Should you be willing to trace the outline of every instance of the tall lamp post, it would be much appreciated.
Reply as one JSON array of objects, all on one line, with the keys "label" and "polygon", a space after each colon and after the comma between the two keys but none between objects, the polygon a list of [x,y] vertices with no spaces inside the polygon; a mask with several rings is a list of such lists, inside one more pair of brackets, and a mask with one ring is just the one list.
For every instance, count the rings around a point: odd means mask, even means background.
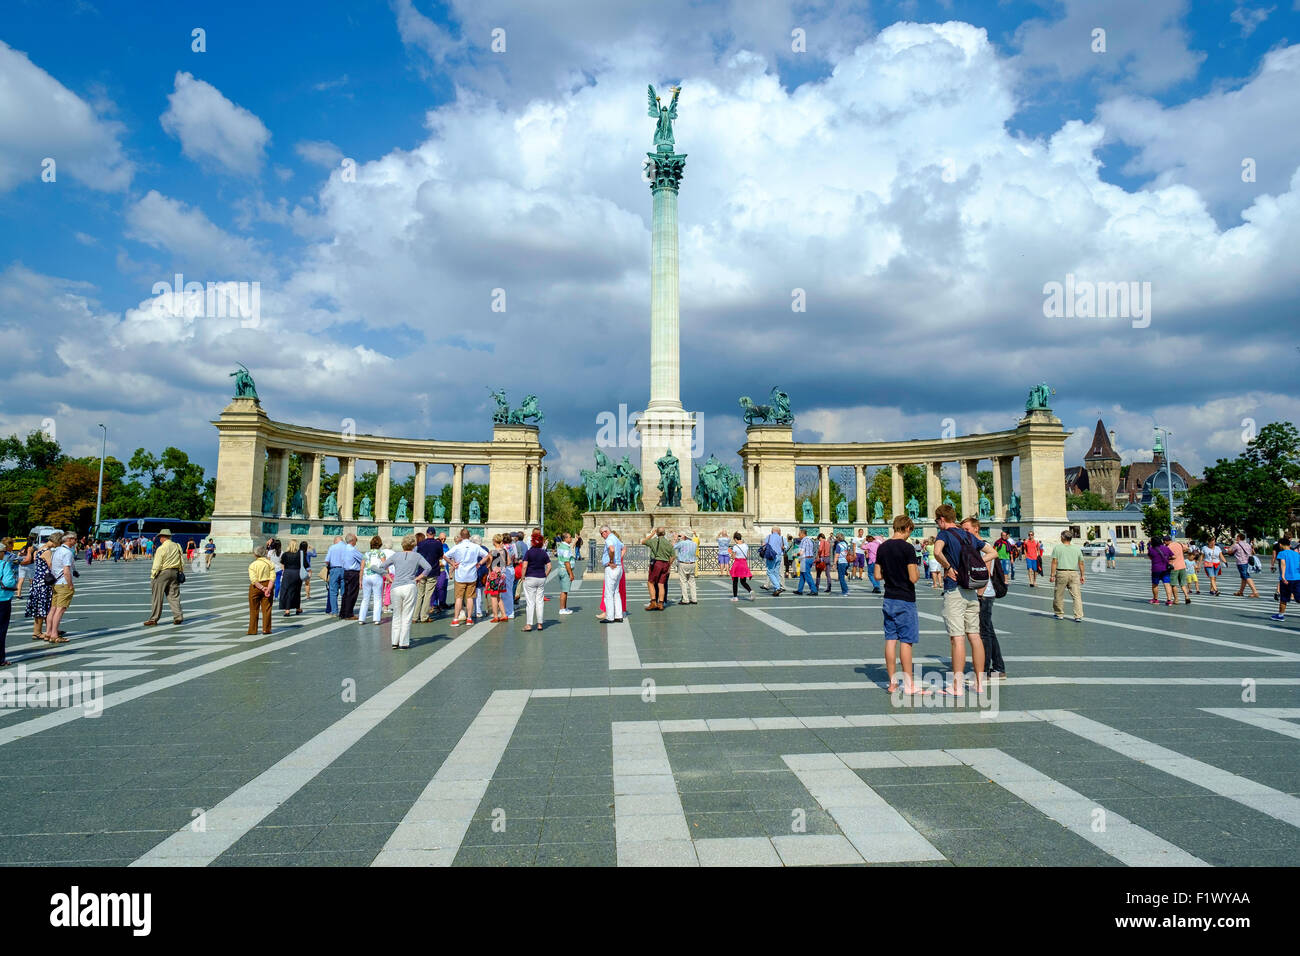
[{"label": "tall lamp post", "polygon": [[99,530],[101,517],[102,489],[104,464],[106,449],[106,440],[107,430],[105,424],[101,423],[97,425],[103,430],[100,467],[99,472],[95,521],[95,526],[92,534],[92,538],[97,537]]},{"label": "tall lamp post", "polygon": [[1168,438],[1171,433],[1164,427],[1155,425],[1157,451],[1163,453],[1169,495],[1170,525],[1171,536],[1175,533],[1174,524],[1174,492],[1172,480],[1171,461]]}]

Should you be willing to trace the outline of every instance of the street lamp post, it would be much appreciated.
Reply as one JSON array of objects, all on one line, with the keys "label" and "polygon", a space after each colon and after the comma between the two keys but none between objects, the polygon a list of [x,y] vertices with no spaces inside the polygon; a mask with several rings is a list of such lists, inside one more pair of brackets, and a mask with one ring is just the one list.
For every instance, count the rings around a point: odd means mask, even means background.
[{"label": "street lamp post", "polygon": [[101,423],[97,425],[103,430],[101,453],[97,493],[97,498],[94,530],[92,534],[92,538],[98,535],[101,517],[103,473],[106,448],[106,440],[107,430],[105,425]]},{"label": "street lamp post", "polygon": [[1174,492],[1172,480],[1171,459],[1168,440],[1170,433],[1167,429],[1157,425],[1155,429],[1158,439],[1163,436],[1162,446],[1169,494],[1170,526],[1170,533],[1174,535]]}]

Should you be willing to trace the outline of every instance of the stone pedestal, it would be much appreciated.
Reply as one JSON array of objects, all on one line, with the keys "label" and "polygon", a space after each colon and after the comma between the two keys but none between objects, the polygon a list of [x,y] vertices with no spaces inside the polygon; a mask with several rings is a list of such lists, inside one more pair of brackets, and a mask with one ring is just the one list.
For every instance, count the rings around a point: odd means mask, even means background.
[{"label": "stone pedestal", "polygon": [[693,507],[693,456],[698,451],[694,448],[695,414],[676,408],[642,412],[636,424],[641,450],[642,503],[646,510],[652,511],[657,508],[660,498],[658,487],[660,476],[656,461],[670,450],[678,460],[682,491],[681,502],[683,507]]},{"label": "stone pedestal", "polygon": [[[795,452],[792,426],[761,423],[751,425],[746,429],[747,448],[753,448],[755,461],[761,461],[756,470],[756,489],[748,509],[756,525],[762,527],[780,526],[793,528],[798,525],[795,509]],[[745,466],[749,467],[750,462],[746,459]]]},{"label": "stone pedestal", "polygon": [[223,410],[219,421],[213,423],[219,427],[218,468],[210,535],[220,553],[247,553],[264,540],[254,531],[252,517],[261,513],[266,449],[265,435],[269,425],[269,418],[256,398],[236,398]]}]

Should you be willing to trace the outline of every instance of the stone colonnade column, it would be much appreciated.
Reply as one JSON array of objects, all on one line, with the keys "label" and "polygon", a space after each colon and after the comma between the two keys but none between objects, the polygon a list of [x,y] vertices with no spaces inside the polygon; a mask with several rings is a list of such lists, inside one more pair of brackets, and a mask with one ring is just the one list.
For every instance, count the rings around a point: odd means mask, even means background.
[{"label": "stone colonnade column", "polygon": [[304,504],[304,516],[306,520],[313,521],[319,519],[320,503],[320,492],[322,475],[323,455],[313,454],[303,456],[303,471],[305,488],[303,492]]},{"label": "stone colonnade column", "polygon": [[928,462],[924,465],[926,476],[926,516],[928,520],[932,520],[935,509],[942,504],[943,497],[942,482],[942,462]]},{"label": "stone colonnade column", "polygon": [[462,516],[463,464],[453,464],[453,475],[452,506],[449,521],[454,524],[462,523]]},{"label": "stone colonnade column", "polygon": [[820,525],[833,524],[833,516],[830,509],[830,496],[829,465],[819,465],[819,511],[818,516]]},{"label": "stone colonnade column", "polygon": [[1005,514],[1004,509],[1005,493],[1003,481],[1003,473],[1001,465],[1004,460],[1004,456],[993,456],[991,460],[992,468],[992,511],[994,520],[1001,521]]},{"label": "stone colonnade column", "polygon": [[862,525],[868,523],[871,517],[866,499],[867,493],[867,484],[866,473],[869,466],[857,464],[854,468],[856,486],[855,495],[857,514],[857,524]]},{"label": "stone colonnade column", "polygon": [[339,457],[339,491],[337,495],[341,522],[349,522],[353,520],[354,506],[355,459],[350,457]]},{"label": "stone colonnade column", "polygon": [[891,471],[891,511],[886,516],[887,523],[892,523],[893,516],[904,513],[905,504],[903,472],[902,465],[892,463],[889,467]]},{"label": "stone colonnade column", "polygon": [[965,516],[978,514],[978,500],[979,494],[975,476],[978,459],[962,459],[959,464],[960,468],[960,490],[962,507],[964,514],[957,516],[960,518]]},{"label": "stone colonnade column", "polygon": [[391,468],[392,462],[388,460],[377,460],[376,491],[376,496],[374,511],[375,521],[379,523],[385,523],[389,521],[390,510],[389,505],[391,486]]},{"label": "stone colonnade column", "polygon": [[1013,479],[1012,468],[1014,459],[1013,455],[1004,455],[999,458],[994,470],[995,478],[995,490],[1000,483],[1002,498],[1000,503],[995,502],[995,517],[1000,521],[1005,520],[1010,501],[1010,497],[1013,492]]},{"label": "stone colonnade column", "polygon": [[426,511],[425,504],[427,481],[427,462],[417,462],[413,490],[412,514],[414,523],[418,526],[426,524]]}]

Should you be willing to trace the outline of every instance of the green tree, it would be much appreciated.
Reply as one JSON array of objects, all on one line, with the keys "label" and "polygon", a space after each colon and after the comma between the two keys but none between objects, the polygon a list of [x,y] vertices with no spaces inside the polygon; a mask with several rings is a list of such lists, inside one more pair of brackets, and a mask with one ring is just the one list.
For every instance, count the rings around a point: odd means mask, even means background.
[{"label": "green tree", "polygon": [[47,483],[50,470],[63,460],[64,456],[58,443],[39,430],[34,430],[24,438],[14,435],[0,439],[0,507],[5,533],[16,536],[25,535],[37,521],[31,507],[34,494]]},{"label": "green tree", "polygon": [[157,457],[143,448],[138,448],[132,456],[127,466],[132,474],[140,478],[144,487],[143,511],[150,516],[195,520],[201,520],[209,516],[204,469],[200,466],[190,462],[187,453],[169,445]]},{"label": "green tree", "polygon": [[566,532],[576,535],[582,527],[582,518],[578,502],[579,497],[585,499],[585,491],[579,486],[572,486],[556,481],[548,484],[544,494],[544,532],[548,537],[557,536]]},{"label": "green tree", "polygon": [[1103,511],[1114,510],[1113,503],[1107,502],[1103,496],[1091,491],[1086,491],[1079,494],[1067,496],[1067,510],[1078,510]]},{"label": "green tree", "polygon": [[1300,478],[1300,433],[1290,421],[1264,425],[1242,455],[1232,459],[1220,459],[1205,471],[1204,481],[1187,491],[1181,510],[1187,524],[1187,533],[1195,538],[1217,537],[1242,532],[1253,538],[1270,536],[1287,527],[1296,504],[1294,485]]},{"label": "green tree", "polygon": [[1153,495],[1152,503],[1144,508],[1142,526],[1144,536],[1148,538],[1161,538],[1165,535],[1170,533],[1171,521],[1168,500],[1158,492]]},{"label": "green tree", "polygon": [[49,469],[47,479],[32,495],[31,514],[35,523],[47,524],[79,535],[87,532],[93,522],[98,481],[98,459],[93,469],[80,460],[64,459]]}]

